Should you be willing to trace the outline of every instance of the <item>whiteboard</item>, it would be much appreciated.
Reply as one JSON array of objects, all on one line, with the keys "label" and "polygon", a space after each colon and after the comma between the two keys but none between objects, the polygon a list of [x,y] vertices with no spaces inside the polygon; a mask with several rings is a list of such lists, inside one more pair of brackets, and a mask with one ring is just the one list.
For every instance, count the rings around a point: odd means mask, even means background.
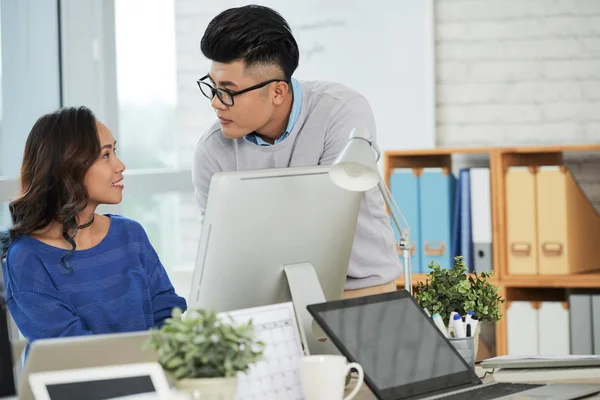
[{"label": "whiteboard", "polygon": [[[289,22],[300,49],[300,65],[293,77],[305,80],[325,80],[343,83],[365,95],[374,112],[378,134],[378,145],[383,150],[429,148],[435,147],[435,104],[434,17],[433,0],[265,0],[257,3],[275,9]],[[237,6],[251,3],[237,0]]]},{"label": "whiteboard", "polygon": [[300,49],[299,67],[293,76],[301,80],[319,80],[340,82],[363,94],[369,102],[374,112],[379,146],[383,150],[426,148],[435,147],[435,98],[434,21],[433,0],[264,0],[260,1],[224,0],[203,3],[204,15],[215,15],[227,8],[251,4],[265,5],[278,11],[289,23]]}]

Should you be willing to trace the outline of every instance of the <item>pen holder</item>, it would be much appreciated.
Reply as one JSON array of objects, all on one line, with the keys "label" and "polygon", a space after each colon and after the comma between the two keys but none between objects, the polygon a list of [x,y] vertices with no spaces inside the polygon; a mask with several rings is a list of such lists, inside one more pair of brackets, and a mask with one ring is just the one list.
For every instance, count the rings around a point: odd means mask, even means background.
[{"label": "pen holder", "polygon": [[475,365],[474,341],[474,337],[467,337],[463,338],[450,338],[448,339],[450,342],[467,363],[470,367],[474,369]]}]

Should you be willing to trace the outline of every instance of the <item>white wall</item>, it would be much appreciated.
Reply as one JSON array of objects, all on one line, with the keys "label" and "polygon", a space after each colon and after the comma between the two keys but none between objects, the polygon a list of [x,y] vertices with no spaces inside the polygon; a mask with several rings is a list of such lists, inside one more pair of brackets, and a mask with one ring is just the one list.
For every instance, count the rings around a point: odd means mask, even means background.
[{"label": "white wall", "polygon": [[[436,0],[437,142],[439,146],[522,145],[600,143],[600,0]],[[569,163],[578,180],[595,205],[600,209],[600,163],[597,157],[587,157],[584,161],[574,160]]]}]

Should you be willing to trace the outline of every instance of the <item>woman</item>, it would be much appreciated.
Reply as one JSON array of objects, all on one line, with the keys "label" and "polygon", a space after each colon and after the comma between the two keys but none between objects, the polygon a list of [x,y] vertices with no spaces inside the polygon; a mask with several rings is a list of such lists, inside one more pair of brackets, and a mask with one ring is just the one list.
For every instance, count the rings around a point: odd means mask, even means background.
[{"label": "woman", "polygon": [[161,326],[174,307],[186,310],[186,301],[176,294],[163,266],[140,224],[121,216],[96,214],[95,210],[101,204],[118,204],[122,200],[124,164],[116,157],[116,142],[108,128],[96,119],[89,109],[82,107],[62,109],[41,117],[34,125],[27,139],[21,171],[21,195],[9,205],[13,225],[11,229],[4,271],[8,309],[21,332],[29,341],[44,338],[146,330],[155,326]]}]

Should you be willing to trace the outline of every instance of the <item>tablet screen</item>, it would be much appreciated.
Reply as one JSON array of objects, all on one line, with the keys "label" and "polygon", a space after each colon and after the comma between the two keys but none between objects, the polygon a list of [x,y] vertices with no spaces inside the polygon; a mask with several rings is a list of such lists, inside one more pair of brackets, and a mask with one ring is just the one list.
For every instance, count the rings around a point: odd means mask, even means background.
[{"label": "tablet screen", "polygon": [[46,388],[51,400],[74,400],[78,399],[97,400],[102,400],[120,397],[140,394],[153,393],[156,391],[150,376],[140,376],[117,378],[104,379],[100,380],[75,382],[46,384]]}]

